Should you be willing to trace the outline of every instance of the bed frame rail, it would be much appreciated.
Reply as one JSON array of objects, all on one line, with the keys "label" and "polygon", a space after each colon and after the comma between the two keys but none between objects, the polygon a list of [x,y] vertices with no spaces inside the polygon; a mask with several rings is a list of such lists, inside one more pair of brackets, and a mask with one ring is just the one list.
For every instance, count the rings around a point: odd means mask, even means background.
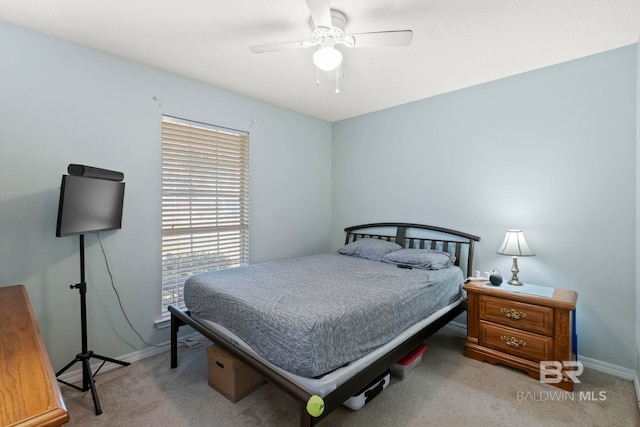
[{"label": "bed frame rail", "polygon": [[323,398],[325,407],[323,413],[318,417],[313,417],[306,411],[306,406],[311,394],[250,355],[224,337],[209,329],[192,317],[189,312],[172,305],[168,308],[171,313],[171,368],[176,368],[178,364],[177,352],[179,327],[186,325],[190,326],[216,344],[233,354],[273,383],[296,399],[300,404],[300,427],[312,427],[340,406],[347,400],[370,383],[372,378],[378,377],[398,360],[403,357],[467,309],[467,302],[462,302],[444,315],[433,322],[364,369]]}]

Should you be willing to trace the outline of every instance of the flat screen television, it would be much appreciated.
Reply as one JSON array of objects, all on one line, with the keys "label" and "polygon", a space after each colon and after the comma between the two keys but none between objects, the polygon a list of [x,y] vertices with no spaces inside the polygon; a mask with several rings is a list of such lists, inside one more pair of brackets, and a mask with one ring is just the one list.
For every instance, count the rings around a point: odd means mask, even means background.
[{"label": "flat screen television", "polygon": [[124,182],[80,176],[68,175],[63,175],[61,185],[56,232],[57,237],[82,234],[121,228],[125,184]]}]

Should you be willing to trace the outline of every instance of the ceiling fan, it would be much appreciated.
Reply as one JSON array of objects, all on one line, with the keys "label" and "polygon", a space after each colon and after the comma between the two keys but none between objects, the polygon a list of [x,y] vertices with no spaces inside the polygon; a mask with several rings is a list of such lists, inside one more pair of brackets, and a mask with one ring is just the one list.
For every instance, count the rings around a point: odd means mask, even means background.
[{"label": "ceiling fan", "polygon": [[[342,54],[335,46],[342,45],[350,48],[369,47],[401,47],[411,45],[413,34],[412,30],[399,30],[349,34],[345,33],[347,20],[344,14],[336,10],[331,9],[328,0],[306,0],[311,16],[311,38],[307,40],[290,42],[265,44],[250,46],[250,50],[255,53],[264,53],[291,49],[317,47],[316,51],[313,56],[313,61],[317,68],[324,71],[331,71],[338,68],[342,61]],[[335,93],[340,93],[338,88]]]}]

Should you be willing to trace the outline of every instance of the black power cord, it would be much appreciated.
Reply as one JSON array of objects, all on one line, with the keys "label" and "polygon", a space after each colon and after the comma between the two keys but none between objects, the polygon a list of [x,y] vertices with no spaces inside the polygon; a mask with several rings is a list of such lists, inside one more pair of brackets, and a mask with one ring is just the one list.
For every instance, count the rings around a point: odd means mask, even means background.
[{"label": "black power cord", "polygon": [[[98,240],[105,263],[106,268],[110,279],[111,285],[116,295],[119,305],[124,316],[127,322],[132,330],[139,338],[143,343],[149,346],[160,348],[164,347],[164,345],[158,345],[147,342],[135,328],[129,318],[124,308],[119,294],[114,282],[113,276],[110,269],[108,259],[106,253],[101,240],[100,233],[97,233]],[[204,340],[184,339],[178,342],[182,344],[189,348],[196,348],[201,346]]]},{"label": "black power cord", "polygon": [[130,327],[144,344],[155,347],[159,348],[163,346],[150,343],[143,339],[139,332],[135,328],[131,322],[124,308],[119,294],[114,282],[113,276],[110,269],[107,256],[100,237],[100,233],[96,233],[98,237],[98,240],[103,256],[108,274],[110,278],[111,285],[116,295],[119,305],[124,316],[126,320]]}]

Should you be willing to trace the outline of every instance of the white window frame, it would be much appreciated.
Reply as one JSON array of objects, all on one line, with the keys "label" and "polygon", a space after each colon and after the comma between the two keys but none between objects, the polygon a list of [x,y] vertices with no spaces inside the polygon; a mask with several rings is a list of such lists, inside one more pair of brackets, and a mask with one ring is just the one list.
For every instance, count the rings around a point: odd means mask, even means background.
[{"label": "white window frame", "polygon": [[249,258],[249,136],[247,132],[228,129],[164,115],[162,120],[162,318],[159,323],[165,323],[170,317],[167,307],[171,304],[184,308],[183,287],[185,280],[192,274],[208,271],[247,265]]}]

